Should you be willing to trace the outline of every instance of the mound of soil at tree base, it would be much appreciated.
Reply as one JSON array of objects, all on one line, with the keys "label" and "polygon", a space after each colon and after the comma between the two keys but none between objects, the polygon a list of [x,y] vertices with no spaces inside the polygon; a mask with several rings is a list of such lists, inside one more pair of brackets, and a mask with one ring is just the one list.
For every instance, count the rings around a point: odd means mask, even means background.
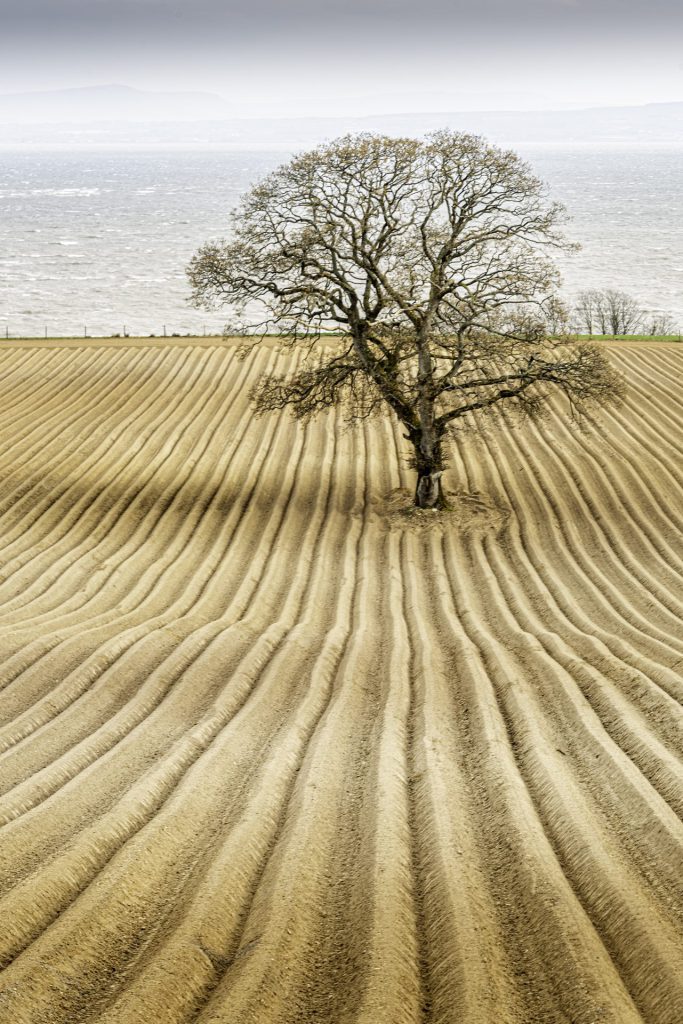
[{"label": "mound of soil at tree base", "polygon": [[385,517],[392,528],[417,530],[430,529],[436,527],[461,531],[476,530],[490,530],[497,531],[504,527],[510,515],[510,509],[486,499],[488,496],[481,492],[473,493],[449,490],[445,491],[446,507],[442,509],[421,509],[414,504],[414,493],[403,487],[396,489],[384,498],[377,501],[374,507],[376,514]]}]

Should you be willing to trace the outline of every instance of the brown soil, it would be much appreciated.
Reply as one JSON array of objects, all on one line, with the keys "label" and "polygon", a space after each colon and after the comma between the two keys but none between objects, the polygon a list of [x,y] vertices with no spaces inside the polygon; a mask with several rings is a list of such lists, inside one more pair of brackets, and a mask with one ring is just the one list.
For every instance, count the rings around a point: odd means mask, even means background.
[{"label": "brown soil", "polygon": [[4,343],[0,367],[0,1022],[23,1024],[677,1024],[683,1023],[683,460],[683,349],[666,343],[610,349],[631,383],[628,404],[583,433],[569,428],[559,406],[540,427],[462,435],[451,446],[447,513],[410,510],[411,480],[399,431],[380,421],[349,430],[335,414],[305,428],[285,416],[254,420],[246,397],[251,383],[264,369],[285,369],[292,356],[270,343],[240,363],[230,341]]}]

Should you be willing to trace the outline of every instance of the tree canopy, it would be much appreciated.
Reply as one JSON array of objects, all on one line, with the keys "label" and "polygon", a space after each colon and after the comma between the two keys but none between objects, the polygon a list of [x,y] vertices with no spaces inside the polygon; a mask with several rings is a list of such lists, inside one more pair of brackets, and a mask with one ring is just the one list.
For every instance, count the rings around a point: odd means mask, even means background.
[{"label": "tree canopy", "polygon": [[[188,268],[195,303],[206,306],[229,305],[240,332],[256,336],[273,331],[290,344],[309,343],[309,360],[289,377],[263,377],[253,395],[258,410],[289,408],[303,418],[342,401],[351,417],[366,416],[388,406],[398,417],[411,444],[417,477],[416,502],[426,508],[443,503],[444,436],[454,421],[503,402],[526,415],[539,415],[553,389],[566,395],[573,415],[620,397],[621,381],[598,346],[550,336],[549,325],[559,322],[558,275],[549,254],[573,248],[564,234],[564,208],[548,199],[544,185],[515,153],[494,147],[477,136],[441,130],[422,141],[373,135],[347,136],[295,157],[252,187],[233,214],[231,237],[202,246]],[[338,346],[322,346],[316,343],[331,332],[342,332]]]}]

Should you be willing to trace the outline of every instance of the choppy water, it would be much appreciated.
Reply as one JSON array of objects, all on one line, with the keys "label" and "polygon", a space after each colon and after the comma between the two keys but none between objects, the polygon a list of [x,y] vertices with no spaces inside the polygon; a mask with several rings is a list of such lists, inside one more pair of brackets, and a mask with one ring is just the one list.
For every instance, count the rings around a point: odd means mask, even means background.
[{"label": "choppy water", "polygon": [[[184,268],[195,249],[208,238],[222,235],[228,210],[248,185],[288,157],[284,151],[90,151],[84,152],[0,152],[0,333],[19,335],[115,334],[150,334],[213,331],[223,328],[220,314],[205,314],[188,307]],[[683,326],[683,154],[682,150],[539,148],[521,150],[572,214],[571,235],[583,245],[582,253],[561,263],[568,297],[581,288],[615,286],[632,293],[647,308],[671,311]]]}]

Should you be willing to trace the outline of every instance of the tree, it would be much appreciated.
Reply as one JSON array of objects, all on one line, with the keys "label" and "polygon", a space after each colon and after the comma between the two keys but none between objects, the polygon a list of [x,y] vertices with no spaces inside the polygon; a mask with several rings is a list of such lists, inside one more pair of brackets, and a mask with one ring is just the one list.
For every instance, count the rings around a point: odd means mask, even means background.
[{"label": "tree", "polygon": [[642,327],[644,315],[636,300],[624,292],[613,289],[607,289],[604,293],[608,330],[602,332],[617,336],[621,335],[636,334]]},{"label": "tree", "polygon": [[[388,406],[398,418],[412,449],[417,479],[414,499],[420,507],[441,507],[444,501],[441,478],[445,465],[444,437],[453,424],[478,410],[489,410],[503,402],[524,414],[540,414],[552,388],[566,394],[575,413],[618,396],[620,380],[596,346],[547,338],[547,313],[555,320],[557,273],[544,251],[572,248],[562,233],[564,209],[548,200],[542,184],[514,152],[501,150],[472,135],[440,131],[421,141],[372,135],[347,136],[297,156],[251,188],[232,216],[232,238],[203,245],[187,268],[196,304],[211,308],[227,303],[240,320],[239,330],[256,336],[276,331],[288,345],[307,344],[309,359],[289,377],[265,377],[251,393],[259,411],[289,408],[301,418],[343,401],[350,417],[364,417]],[[330,332],[342,332],[337,346],[318,344]]]},{"label": "tree", "polygon": [[607,332],[601,329],[606,322],[605,317],[605,309],[603,299],[603,293],[594,289],[580,291],[574,311],[575,321],[578,330],[584,329],[588,335],[603,334]]},{"label": "tree", "polygon": [[672,315],[666,312],[659,312],[655,311],[650,313],[647,321],[646,330],[647,334],[651,336],[672,336],[680,333],[676,322]]},{"label": "tree", "polygon": [[595,334],[619,336],[637,333],[642,328],[645,315],[637,301],[625,292],[614,289],[592,290],[580,291],[575,309],[575,315],[578,325],[585,328],[589,335]]},{"label": "tree", "polygon": [[569,333],[570,329],[571,316],[570,311],[564,302],[557,297],[551,296],[545,304],[543,309],[546,329],[552,337],[558,337],[565,336]]}]

